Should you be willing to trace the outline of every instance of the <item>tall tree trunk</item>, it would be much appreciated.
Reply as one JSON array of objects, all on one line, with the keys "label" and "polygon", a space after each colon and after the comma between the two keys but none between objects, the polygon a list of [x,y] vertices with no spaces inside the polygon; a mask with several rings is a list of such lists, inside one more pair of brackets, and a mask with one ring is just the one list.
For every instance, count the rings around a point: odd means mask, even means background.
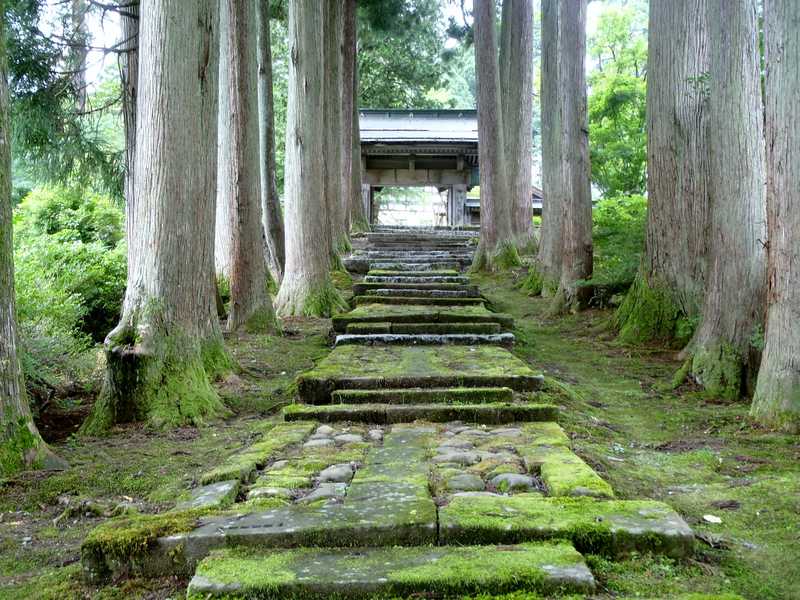
[{"label": "tall tree trunk", "polygon": [[220,104],[229,108],[228,112],[221,113],[220,154],[219,159],[217,210],[219,233],[229,236],[223,247],[231,252],[222,262],[227,265],[231,296],[227,327],[231,331],[244,327],[250,330],[266,330],[274,327],[275,321],[267,286],[266,244],[261,212],[260,183],[261,161],[259,153],[259,130],[255,123],[258,118],[258,72],[256,46],[257,40],[256,4],[254,0],[222,0],[223,24],[221,46],[226,62],[221,64],[221,73],[225,70],[224,85],[220,86]]},{"label": "tall tree trunk", "polygon": [[262,215],[267,251],[268,266],[275,280],[279,283],[283,276],[285,260],[284,224],[279,200],[276,175],[274,109],[273,94],[271,42],[269,0],[257,0],[258,40],[258,62],[259,142]]},{"label": "tall tree trunk", "polygon": [[705,286],[709,214],[709,123],[707,75],[710,71],[709,33],[705,0],[659,0],[651,3],[649,21],[648,77],[647,98],[648,168],[648,208],[645,256],[635,282],[617,314],[621,340],[627,342],[676,338],[684,343],[691,332],[690,323],[697,317]]},{"label": "tall tree trunk", "polygon": [[476,0],[474,7],[475,59],[476,63],[481,205],[481,217],[480,240],[473,264],[474,269],[499,270],[506,269],[519,264],[519,257],[513,241],[512,214],[512,203],[506,158],[506,151],[500,91],[500,79],[495,24],[495,4],[493,0]]},{"label": "tall tree trunk", "polygon": [[323,135],[324,139],[324,157],[323,161],[324,179],[324,190],[330,226],[330,236],[332,247],[333,266],[337,268],[341,267],[339,255],[350,250],[349,236],[345,226],[346,218],[342,194],[343,183],[347,178],[343,171],[343,150],[345,138],[350,144],[350,136],[344,137],[342,125],[343,107],[343,88],[342,84],[343,58],[343,12],[341,0],[323,0],[324,24],[324,61],[325,65],[323,86],[325,119]]},{"label": "tall tree trunk", "polygon": [[216,148],[218,49],[218,0],[179,2],[171,0],[142,0],[140,35],[140,81],[137,114],[136,196],[135,219],[137,226],[128,242],[128,282],[121,321],[106,339],[106,380],[85,431],[105,430],[114,423],[143,420],[160,426],[196,422],[221,414],[225,409],[208,380],[229,367],[216,312],[212,279],[214,247],[214,211],[216,180]]},{"label": "tall tree trunk", "polygon": [[328,222],[323,165],[324,123],[324,75],[325,65],[323,61],[323,8],[317,0],[291,0],[289,4],[288,35],[290,60],[287,110],[285,192],[286,222],[286,270],[276,301],[276,309],[281,316],[302,315],[327,316],[345,305],[332,283],[329,273],[331,246],[320,242],[329,240],[330,226]]},{"label": "tall tree trunk", "polygon": [[547,288],[555,293],[551,310],[556,313],[579,305],[584,299],[579,297],[578,281],[591,277],[593,256],[587,102],[584,61],[586,45],[586,0],[563,2],[544,0],[542,26],[543,60],[542,93],[543,165],[545,202],[539,260]]},{"label": "tall tree trunk", "polygon": [[90,39],[86,23],[86,16],[88,9],[86,0],[72,0],[70,13],[72,29],[71,36],[70,61],[71,77],[75,95],[75,107],[78,112],[86,111],[87,89],[86,73],[89,39]]},{"label": "tall tree trunk", "polygon": [[233,132],[228,128],[232,110],[232,95],[230,91],[231,82],[229,65],[232,50],[229,32],[231,26],[228,11],[224,9],[226,0],[217,0],[219,4],[218,32],[219,36],[218,84],[217,142],[216,166],[215,235],[214,258],[215,272],[218,279],[222,279],[229,283],[231,273],[233,253],[233,222],[229,217],[230,204],[225,200],[230,184],[228,180],[228,166],[233,146]]},{"label": "tall tree trunk", "polygon": [[511,196],[513,201],[512,228],[518,244],[522,247],[528,243],[533,233],[532,224],[532,124],[533,102],[533,0],[503,0],[500,57],[501,94],[508,175]]},{"label": "tall tree trunk", "polygon": [[42,439],[34,423],[26,396],[22,372],[17,352],[18,341],[16,323],[12,229],[11,184],[11,150],[7,62],[5,40],[5,16],[0,14],[0,475],[7,476],[22,470],[36,468],[63,468],[67,465],[54,455]]},{"label": "tall tree trunk", "polygon": [[364,230],[363,204],[361,197],[360,154],[360,137],[358,115],[357,64],[356,56],[357,42],[357,0],[343,0],[343,48],[342,71],[342,192],[343,213],[345,220],[345,231]]},{"label": "tall tree trunk", "polygon": [[128,0],[119,0],[121,28],[123,45],[119,60],[122,107],[125,141],[125,164],[124,195],[126,203],[126,219],[127,239],[131,238],[135,225],[133,220],[135,199],[133,184],[136,149],[136,111],[138,80],[138,44],[139,22],[139,5]]},{"label": "tall tree trunk", "polygon": [[768,304],[765,348],[757,382],[751,413],[759,422],[796,432],[800,431],[800,323],[797,316],[800,303],[800,4],[793,0],[766,0],[764,8],[764,29],[766,64],[766,126],[767,194],[769,244],[768,249]]},{"label": "tall tree trunk", "polygon": [[744,391],[748,380],[748,354],[755,330],[763,323],[766,280],[766,254],[763,245],[766,238],[765,159],[757,4],[757,0],[707,0],[711,52],[709,149],[711,157],[709,179],[710,205],[710,245],[707,272],[707,283],[700,324],[685,353],[692,357],[691,374],[710,394],[735,399]]}]

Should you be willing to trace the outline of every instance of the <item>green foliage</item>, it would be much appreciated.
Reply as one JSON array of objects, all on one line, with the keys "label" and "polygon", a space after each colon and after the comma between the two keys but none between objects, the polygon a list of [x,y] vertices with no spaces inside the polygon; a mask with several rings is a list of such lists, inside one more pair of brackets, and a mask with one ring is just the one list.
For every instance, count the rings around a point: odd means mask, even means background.
[{"label": "green foliage", "polygon": [[647,202],[644,197],[635,195],[607,198],[598,202],[593,212],[594,267],[592,282],[596,284],[618,284],[629,285],[634,281],[644,248]]},{"label": "green foliage", "polygon": [[593,182],[605,195],[642,194],[646,187],[646,135],[645,122],[646,92],[645,71],[647,59],[647,6],[633,4],[624,7],[608,6],[599,17],[596,32],[589,40],[589,55],[596,62],[596,66],[589,76],[590,93],[588,101],[591,169]]},{"label": "green foliage", "polygon": [[446,71],[442,56],[444,49],[445,34],[440,3],[436,0],[371,0],[359,3],[358,61],[359,77],[359,106],[387,108],[437,108],[441,103],[427,93],[439,85]]},{"label": "green foliage", "polygon": [[126,278],[126,252],[123,237],[123,218],[121,210],[101,195],[86,195],[78,190],[66,188],[37,188],[22,201],[14,212],[17,313],[22,349],[21,358],[27,386],[34,402],[65,381],[81,379],[94,368],[94,359],[87,351],[93,342],[101,341],[118,319]]}]

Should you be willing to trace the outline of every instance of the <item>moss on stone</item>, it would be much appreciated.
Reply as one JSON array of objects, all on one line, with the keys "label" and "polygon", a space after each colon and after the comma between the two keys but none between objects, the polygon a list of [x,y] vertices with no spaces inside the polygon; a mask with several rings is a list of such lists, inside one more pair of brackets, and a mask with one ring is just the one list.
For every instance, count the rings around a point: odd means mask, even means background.
[{"label": "moss on stone", "polygon": [[547,487],[550,496],[589,496],[601,498],[611,498],[615,495],[610,485],[604,480],[579,457],[565,447],[561,446],[550,447],[546,446],[539,446],[534,450],[528,449],[520,451],[529,467],[537,467],[541,478]]},{"label": "moss on stone", "polygon": [[134,563],[147,553],[148,549],[158,538],[190,531],[197,525],[199,517],[208,512],[202,508],[188,511],[172,512],[154,515],[137,515],[121,517],[107,521],[91,531],[81,546],[81,558],[85,572],[91,580],[101,580],[107,577],[115,565]]},{"label": "moss on stone", "polygon": [[622,555],[632,551],[652,551],[675,557],[689,556],[693,549],[693,534],[683,520],[667,505],[653,501],[598,500],[591,498],[543,498],[536,495],[520,494],[512,496],[454,497],[449,504],[439,509],[440,544],[470,543],[499,544],[558,538],[571,540],[579,551],[611,556]]},{"label": "moss on stone", "polygon": [[449,306],[482,305],[485,303],[485,299],[478,297],[419,297],[362,295],[364,296],[354,296],[353,301],[356,306],[372,304],[413,305]]},{"label": "moss on stone", "polygon": [[515,547],[397,548],[379,548],[354,550],[300,549],[262,553],[257,551],[228,549],[215,552],[199,565],[196,577],[189,586],[188,599],[203,598],[212,590],[232,598],[344,598],[405,597],[422,593],[448,597],[481,592],[500,593],[518,590],[548,593],[566,592],[592,592],[594,583],[579,554],[568,544],[526,544]]},{"label": "moss on stone", "polygon": [[246,482],[251,479],[257,468],[261,467],[276,457],[290,446],[298,443],[305,439],[316,427],[316,423],[300,421],[292,423],[283,423],[276,426],[268,433],[268,438],[249,447],[242,452],[230,457],[217,467],[201,475],[201,483],[204,485],[224,480],[235,479]]},{"label": "moss on stone", "polygon": [[460,276],[460,271],[453,269],[432,270],[422,271],[402,271],[394,270],[376,269],[374,270],[370,270],[367,274],[370,276],[383,276],[387,277],[408,276],[412,276],[422,278],[444,276]]},{"label": "moss on stone", "polygon": [[449,306],[417,305],[409,304],[405,305],[379,304],[370,303],[358,306],[345,315],[333,316],[333,330],[340,333],[345,332],[347,324],[360,323],[412,323],[416,324],[429,323],[497,323],[509,330],[513,327],[513,319],[508,315],[489,311],[485,306],[479,305]]},{"label": "moss on stone", "polygon": [[569,446],[569,439],[562,427],[558,423],[552,422],[536,422],[534,423],[526,423],[521,426],[522,430],[526,435],[526,444],[537,445],[560,446]]},{"label": "moss on stone", "polygon": [[453,404],[464,403],[510,402],[513,398],[513,391],[507,387],[487,388],[454,388],[415,388],[371,390],[337,390],[332,393],[332,402],[345,404],[379,403],[394,404],[437,403],[449,403]]}]

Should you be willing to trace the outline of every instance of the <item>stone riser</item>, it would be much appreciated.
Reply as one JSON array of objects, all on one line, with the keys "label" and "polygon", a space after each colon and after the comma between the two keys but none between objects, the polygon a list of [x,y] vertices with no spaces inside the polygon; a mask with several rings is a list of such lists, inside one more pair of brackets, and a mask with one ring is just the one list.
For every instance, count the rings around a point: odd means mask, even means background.
[{"label": "stone riser", "polygon": [[401,283],[371,282],[357,283],[353,284],[353,294],[356,296],[364,295],[367,291],[382,290],[404,290],[437,291],[464,292],[475,298],[479,296],[478,287],[474,285],[455,283],[446,283],[422,281],[421,282]]},{"label": "stone riser", "polygon": [[332,402],[336,404],[404,404],[437,403],[473,403],[511,402],[513,398],[513,389],[502,388],[425,388],[403,389],[373,390],[338,390],[332,393]]},{"label": "stone riser", "polygon": [[[308,600],[384,598],[393,597],[401,598],[429,593],[434,589],[439,596],[527,591],[545,594],[558,593],[592,593],[595,588],[595,581],[583,558],[570,544],[540,545],[532,544],[503,548],[464,547],[444,548],[361,548],[350,550],[292,550],[269,553],[247,552],[229,550],[216,553],[200,565],[188,588],[188,599],[243,597],[268,600]],[[248,575],[236,581],[230,581],[230,573],[239,570]],[[440,565],[437,569],[430,569],[431,564]]]},{"label": "stone riser", "polygon": [[336,336],[334,346],[347,345],[478,345],[485,344],[505,346],[512,346],[516,337],[511,333],[485,334],[437,334],[433,333],[401,334],[389,333],[391,334],[344,334]]},{"label": "stone riser", "polygon": [[367,275],[364,279],[364,283],[387,283],[398,284],[402,283],[407,284],[425,283],[427,282],[441,284],[456,284],[465,285],[469,283],[469,278],[462,276],[430,276],[426,277],[414,276],[379,276]]},{"label": "stone riser", "polygon": [[390,334],[407,334],[411,335],[428,334],[437,334],[441,335],[448,334],[497,334],[502,332],[503,328],[499,323],[411,323],[407,324],[401,323],[381,322],[383,323],[352,323],[347,326],[345,333],[351,335]]},{"label": "stone riser", "polygon": [[394,298],[475,298],[479,295],[473,290],[453,290],[449,289],[445,290],[433,289],[421,289],[414,287],[413,286],[407,289],[387,288],[381,287],[365,290],[361,295],[369,297]]},{"label": "stone riser", "polygon": [[374,296],[355,296],[351,301],[354,306],[369,304],[412,305],[451,306],[482,306],[485,302],[484,298],[463,297],[449,298],[410,296],[412,297],[398,296]]},{"label": "stone riser", "polygon": [[384,404],[360,404],[356,405],[330,404],[323,406],[309,406],[295,405],[284,413],[287,421],[311,419],[326,423],[351,422],[390,425],[402,423],[409,423],[420,420],[436,423],[459,421],[489,425],[501,425],[522,422],[555,421],[558,416],[558,407],[551,405],[527,403],[514,404],[504,403],[500,404],[489,403],[485,404],[463,404],[459,405],[431,404],[388,405]]}]

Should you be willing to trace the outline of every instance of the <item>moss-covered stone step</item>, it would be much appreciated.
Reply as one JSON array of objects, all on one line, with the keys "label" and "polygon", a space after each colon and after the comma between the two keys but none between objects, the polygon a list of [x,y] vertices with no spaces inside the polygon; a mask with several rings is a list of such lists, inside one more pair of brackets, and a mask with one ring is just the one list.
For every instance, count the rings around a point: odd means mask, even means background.
[{"label": "moss-covered stone step", "polygon": [[[435,261],[423,263],[413,263],[401,261],[357,261],[361,263],[369,262],[367,271],[353,271],[358,273],[365,272],[369,272],[374,269],[379,271],[383,270],[394,271],[430,271],[453,270],[460,270],[462,264],[457,261]],[[345,259],[344,263],[347,269],[352,271],[351,267],[348,263],[349,259]]]},{"label": "moss-covered stone step", "polygon": [[336,404],[320,406],[295,404],[284,409],[284,417],[287,421],[313,419],[328,423],[337,422],[351,422],[383,424],[408,423],[419,420],[439,423],[458,421],[482,424],[504,424],[531,421],[553,421],[558,419],[558,407],[550,404],[524,403],[445,404],[435,403],[394,405],[365,403],[363,404]]},{"label": "moss-covered stone step", "polygon": [[509,547],[356,548],[347,550],[308,549],[286,550],[266,553],[249,550],[227,549],[213,553],[200,564],[188,588],[187,599],[224,598],[280,599],[379,598],[423,595],[452,596],[470,594],[500,594],[518,591],[546,594],[591,593],[595,588],[594,578],[578,552],[568,543],[526,544]]},{"label": "moss-covered stone step", "polygon": [[476,285],[468,285],[456,283],[441,283],[437,282],[429,283],[425,282],[419,283],[394,283],[367,282],[363,283],[356,283],[352,285],[353,294],[357,296],[366,294],[371,291],[378,290],[414,290],[437,291],[446,291],[465,292],[474,297],[479,295],[478,288]]},{"label": "moss-covered stone step", "polygon": [[484,344],[507,346],[513,345],[515,338],[513,334],[507,332],[494,334],[445,334],[427,333],[405,334],[344,334],[336,336],[334,346],[351,345],[415,345],[419,346],[454,345],[467,345],[472,346]]},{"label": "moss-covered stone step", "polygon": [[355,296],[352,301],[353,306],[359,306],[369,304],[419,305],[448,306],[481,306],[485,304],[485,299],[481,297],[448,297],[398,296],[361,295],[363,296]]},{"label": "moss-covered stone step", "polygon": [[522,457],[528,470],[538,474],[544,483],[550,496],[588,496],[600,498],[613,498],[614,494],[611,486],[577,455],[566,446],[533,445],[518,448],[518,452]]},{"label": "moss-covered stone step", "polygon": [[280,424],[271,429],[263,441],[258,442],[225,460],[217,467],[203,474],[200,479],[202,485],[206,485],[222,481],[235,480],[243,482],[249,481],[257,469],[263,466],[291,446],[304,440],[316,428],[316,423],[310,422],[297,422]]},{"label": "moss-covered stone step", "polygon": [[505,329],[513,329],[513,319],[510,315],[492,312],[481,305],[436,307],[429,305],[398,305],[370,303],[358,306],[348,313],[334,316],[332,320],[333,330],[338,333],[344,333],[349,324],[358,323],[379,323],[406,324],[413,323],[417,324],[428,323],[497,323]]},{"label": "moss-covered stone step", "polygon": [[373,269],[368,272],[367,276],[384,277],[403,277],[424,278],[428,277],[433,278],[440,277],[457,276],[462,277],[459,270],[435,270],[419,271],[415,270],[409,271],[385,270]]},{"label": "moss-covered stone step", "polygon": [[469,278],[464,276],[435,276],[429,277],[407,276],[378,276],[368,275],[363,279],[367,283],[432,283],[441,284],[445,283],[452,284],[469,284]]},{"label": "moss-covered stone step", "polygon": [[509,388],[498,387],[494,388],[422,388],[400,389],[366,390],[353,390],[347,389],[337,390],[332,393],[332,402],[338,404],[380,404],[463,403],[471,404],[505,402],[511,402],[513,398],[513,391]]},{"label": "moss-covered stone step", "polygon": [[398,323],[384,322],[382,323],[349,323],[346,327],[345,333],[355,335],[384,334],[495,334],[503,332],[503,327],[498,323]]},{"label": "moss-covered stone step", "polygon": [[507,387],[517,391],[531,391],[539,388],[543,380],[542,376],[504,348],[493,346],[444,346],[440,347],[368,346],[338,346],[313,369],[302,374],[296,380],[300,400],[309,404],[325,404],[330,402],[332,392],[337,389],[368,389],[434,387]]},{"label": "moss-covered stone step", "polygon": [[682,518],[666,504],[654,501],[642,501],[598,500],[590,498],[546,498],[536,495],[521,494],[514,496],[482,495],[455,495],[449,504],[439,509],[439,541],[443,544],[509,544],[548,539],[570,539],[579,551],[614,556],[623,555],[632,551],[657,553],[675,557],[690,556],[693,550],[694,538],[693,532]]}]

